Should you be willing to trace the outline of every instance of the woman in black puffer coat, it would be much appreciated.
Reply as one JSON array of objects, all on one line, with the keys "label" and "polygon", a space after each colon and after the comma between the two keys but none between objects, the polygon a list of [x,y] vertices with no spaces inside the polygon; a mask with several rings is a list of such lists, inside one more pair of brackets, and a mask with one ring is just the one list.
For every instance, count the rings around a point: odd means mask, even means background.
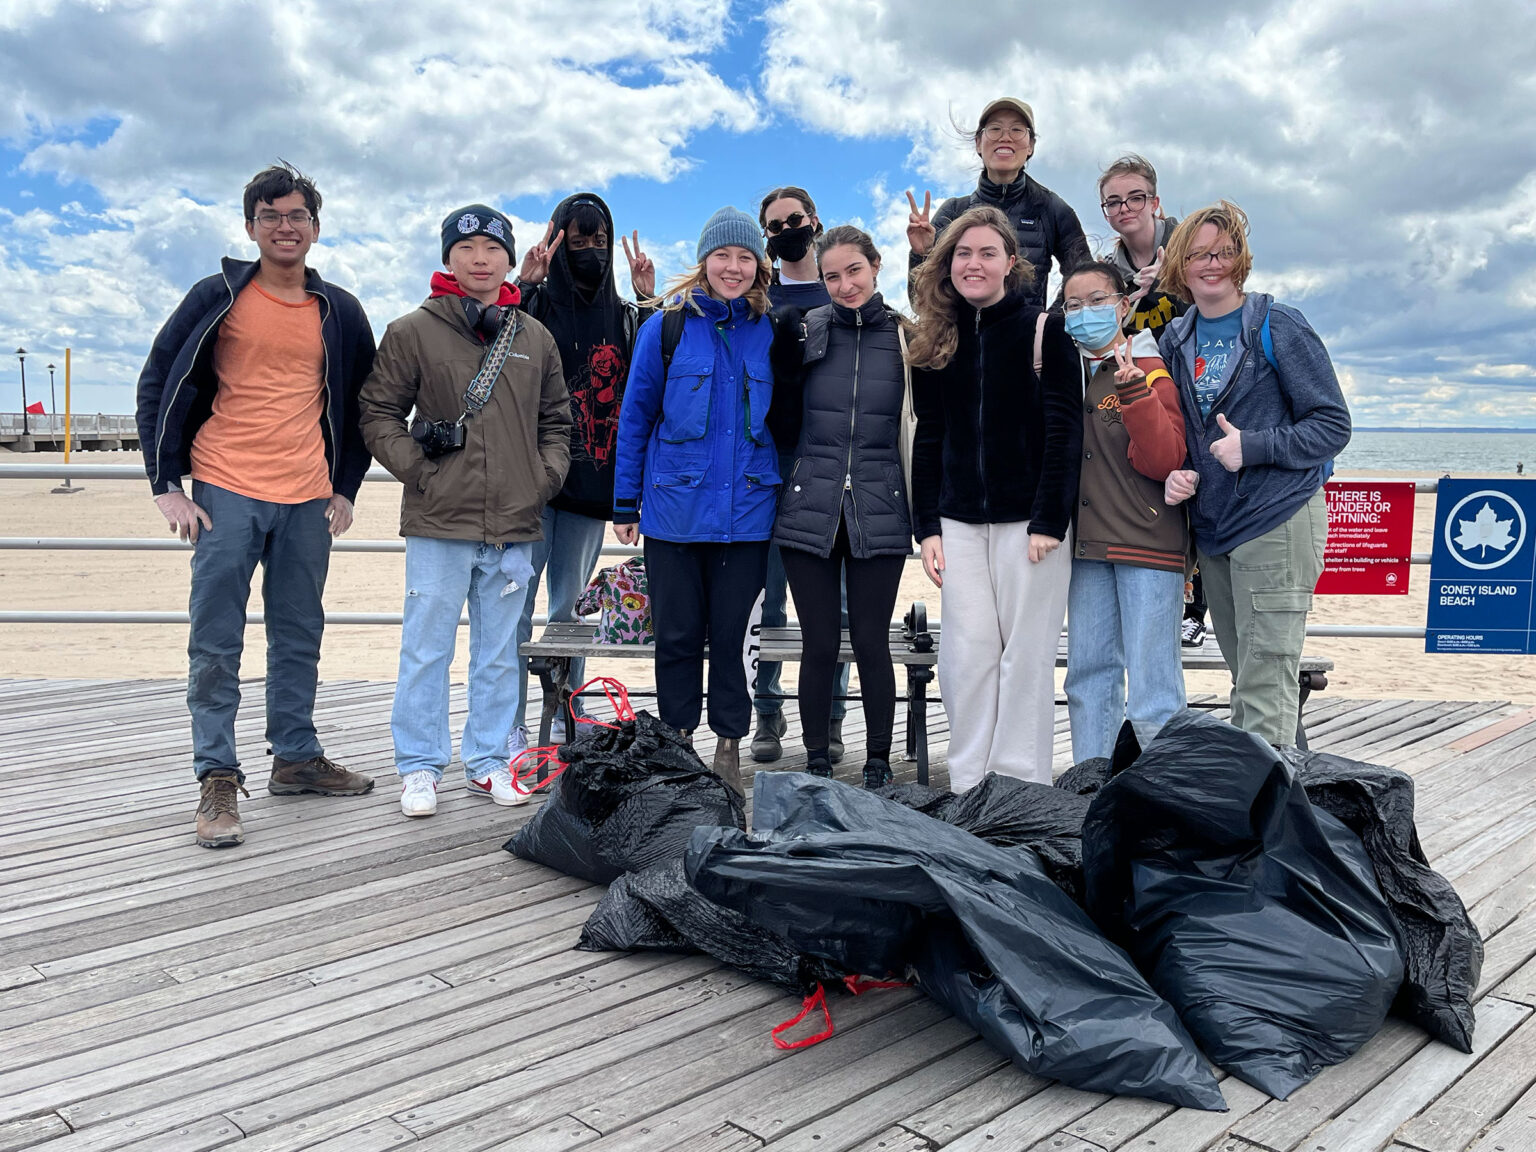
[{"label": "woman in black puffer coat", "polygon": [[793,466],[785,476],[775,531],[803,635],[799,697],[809,773],[832,776],[828,752],[833,684],[840,641],[841,585],[846,578],[850,637],[858,668],[867,724],[866,787],[879,787],[891,779],[889,761],[895,705],[895,677],[889,650],[889,628],[906,559],[912,552],[911,519],[899,444],[906,384],[899,321],[875,289],[880,257],[867,233],[844,225],[826,232],[818,241],[819,267],[833,303],[805,314],[805,350],[797,404],[786,392],[786,383],[776,377],[775,408],[800,415]]}]

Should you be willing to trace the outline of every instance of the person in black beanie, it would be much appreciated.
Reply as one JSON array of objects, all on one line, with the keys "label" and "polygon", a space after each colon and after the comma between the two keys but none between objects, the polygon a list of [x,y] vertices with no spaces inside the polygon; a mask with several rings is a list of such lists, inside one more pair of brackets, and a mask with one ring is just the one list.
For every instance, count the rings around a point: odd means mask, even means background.
[{"label": "person in black beanie", "polygon": [[[594,572],[613,505],[614,453],[619,414],[638,328],[653,310],[619,298],[614,277],[612,240],[616,235],[609,207],[596,193],[581,192],[564,199],[555,209],[542,240],[526,252],[518,278],[522,309],[549,329],[560,351],[572,408],[571,463],[564,485],[543,511],[543,539],[533,549],[534,576],[519,627],[519,648],[533,637],[534,596],[545,573],[549,621],[573,621],[575,604]],[[655,266],[640,248],[637,230],[632,237],[620,237],[637,299],[649,299],[655,292]],[[512,742],[526,747],[527,659],[519,660],[524,687]],[[561,744],[569,738],[566,716],[557,717],[552,737]],[[582,684],[584,661],[572,661],[571,684]]]}]

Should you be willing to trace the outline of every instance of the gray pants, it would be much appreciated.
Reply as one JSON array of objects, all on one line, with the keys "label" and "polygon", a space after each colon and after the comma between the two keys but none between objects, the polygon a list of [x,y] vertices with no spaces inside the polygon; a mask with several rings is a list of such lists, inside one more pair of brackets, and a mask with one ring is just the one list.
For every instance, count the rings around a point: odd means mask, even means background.
[{"label": "gray pants", "polygon": [[1285,523],[1216,557],[1200,551],[1198,559],[1214,631],[1223,655],[1232,672],[1231,723],[1276,745],[1297,744],[1300,660],[1314,588],[1322,572],[1327,529],[1326,500],[1321,489]]}]

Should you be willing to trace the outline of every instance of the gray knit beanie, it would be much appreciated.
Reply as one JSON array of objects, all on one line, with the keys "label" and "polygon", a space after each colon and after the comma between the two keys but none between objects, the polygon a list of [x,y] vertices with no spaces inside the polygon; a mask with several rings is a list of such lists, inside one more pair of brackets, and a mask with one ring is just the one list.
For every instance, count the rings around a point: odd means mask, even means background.
[{"label": "gray knit beanie", "polygon": [[711,216],[700,235],[697,251],[697,262],[702,263],[709,254],[717,249],[728,246],[739,246],[752,252],[759,262],[767,263],[766,251],[758,224],[752,217],[729,205],[721,209]]}]

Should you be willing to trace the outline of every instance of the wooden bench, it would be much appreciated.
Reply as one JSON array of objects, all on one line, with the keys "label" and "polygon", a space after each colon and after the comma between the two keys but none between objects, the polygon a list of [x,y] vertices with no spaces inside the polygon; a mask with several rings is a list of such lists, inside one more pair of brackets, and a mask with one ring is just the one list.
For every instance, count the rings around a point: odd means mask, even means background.
[{"label": "wooden bench", "polygon": [[[541,635],[521,647],[531,672],[539,676],[543,695],[538,746],[549,745],[553,720],[565,710],[576,686],[569,683],[572,659],[652,659],[654,645],[614,645],[595,642],[592,622],[547,623]],[[940,626],[928,624],[926,605],[921,601],[914,603],[901,624],[891,625],[890,650],[894,664],[905,670],[906,754],[917,766],[918,781],[926,785],[930,779],[927,731],[928,686],[934,681],[940,638]],[[802,639],[799,627],[765,628],[761,631],[759,661],[797,664],[802,658]],[[1302,656],[1297,724],[1298,745],[1306,746],[1300,712],[1311,692],[1325,689],[1332,659]],[[1181,649],[1184,670],[1228,672],[1228,667],[1213,639],[1200,647]],[[1067,637],[1061,634],[1055,666],[1066,667]],[[854,662],[847,631],[843,633],[839,659]]]}]

